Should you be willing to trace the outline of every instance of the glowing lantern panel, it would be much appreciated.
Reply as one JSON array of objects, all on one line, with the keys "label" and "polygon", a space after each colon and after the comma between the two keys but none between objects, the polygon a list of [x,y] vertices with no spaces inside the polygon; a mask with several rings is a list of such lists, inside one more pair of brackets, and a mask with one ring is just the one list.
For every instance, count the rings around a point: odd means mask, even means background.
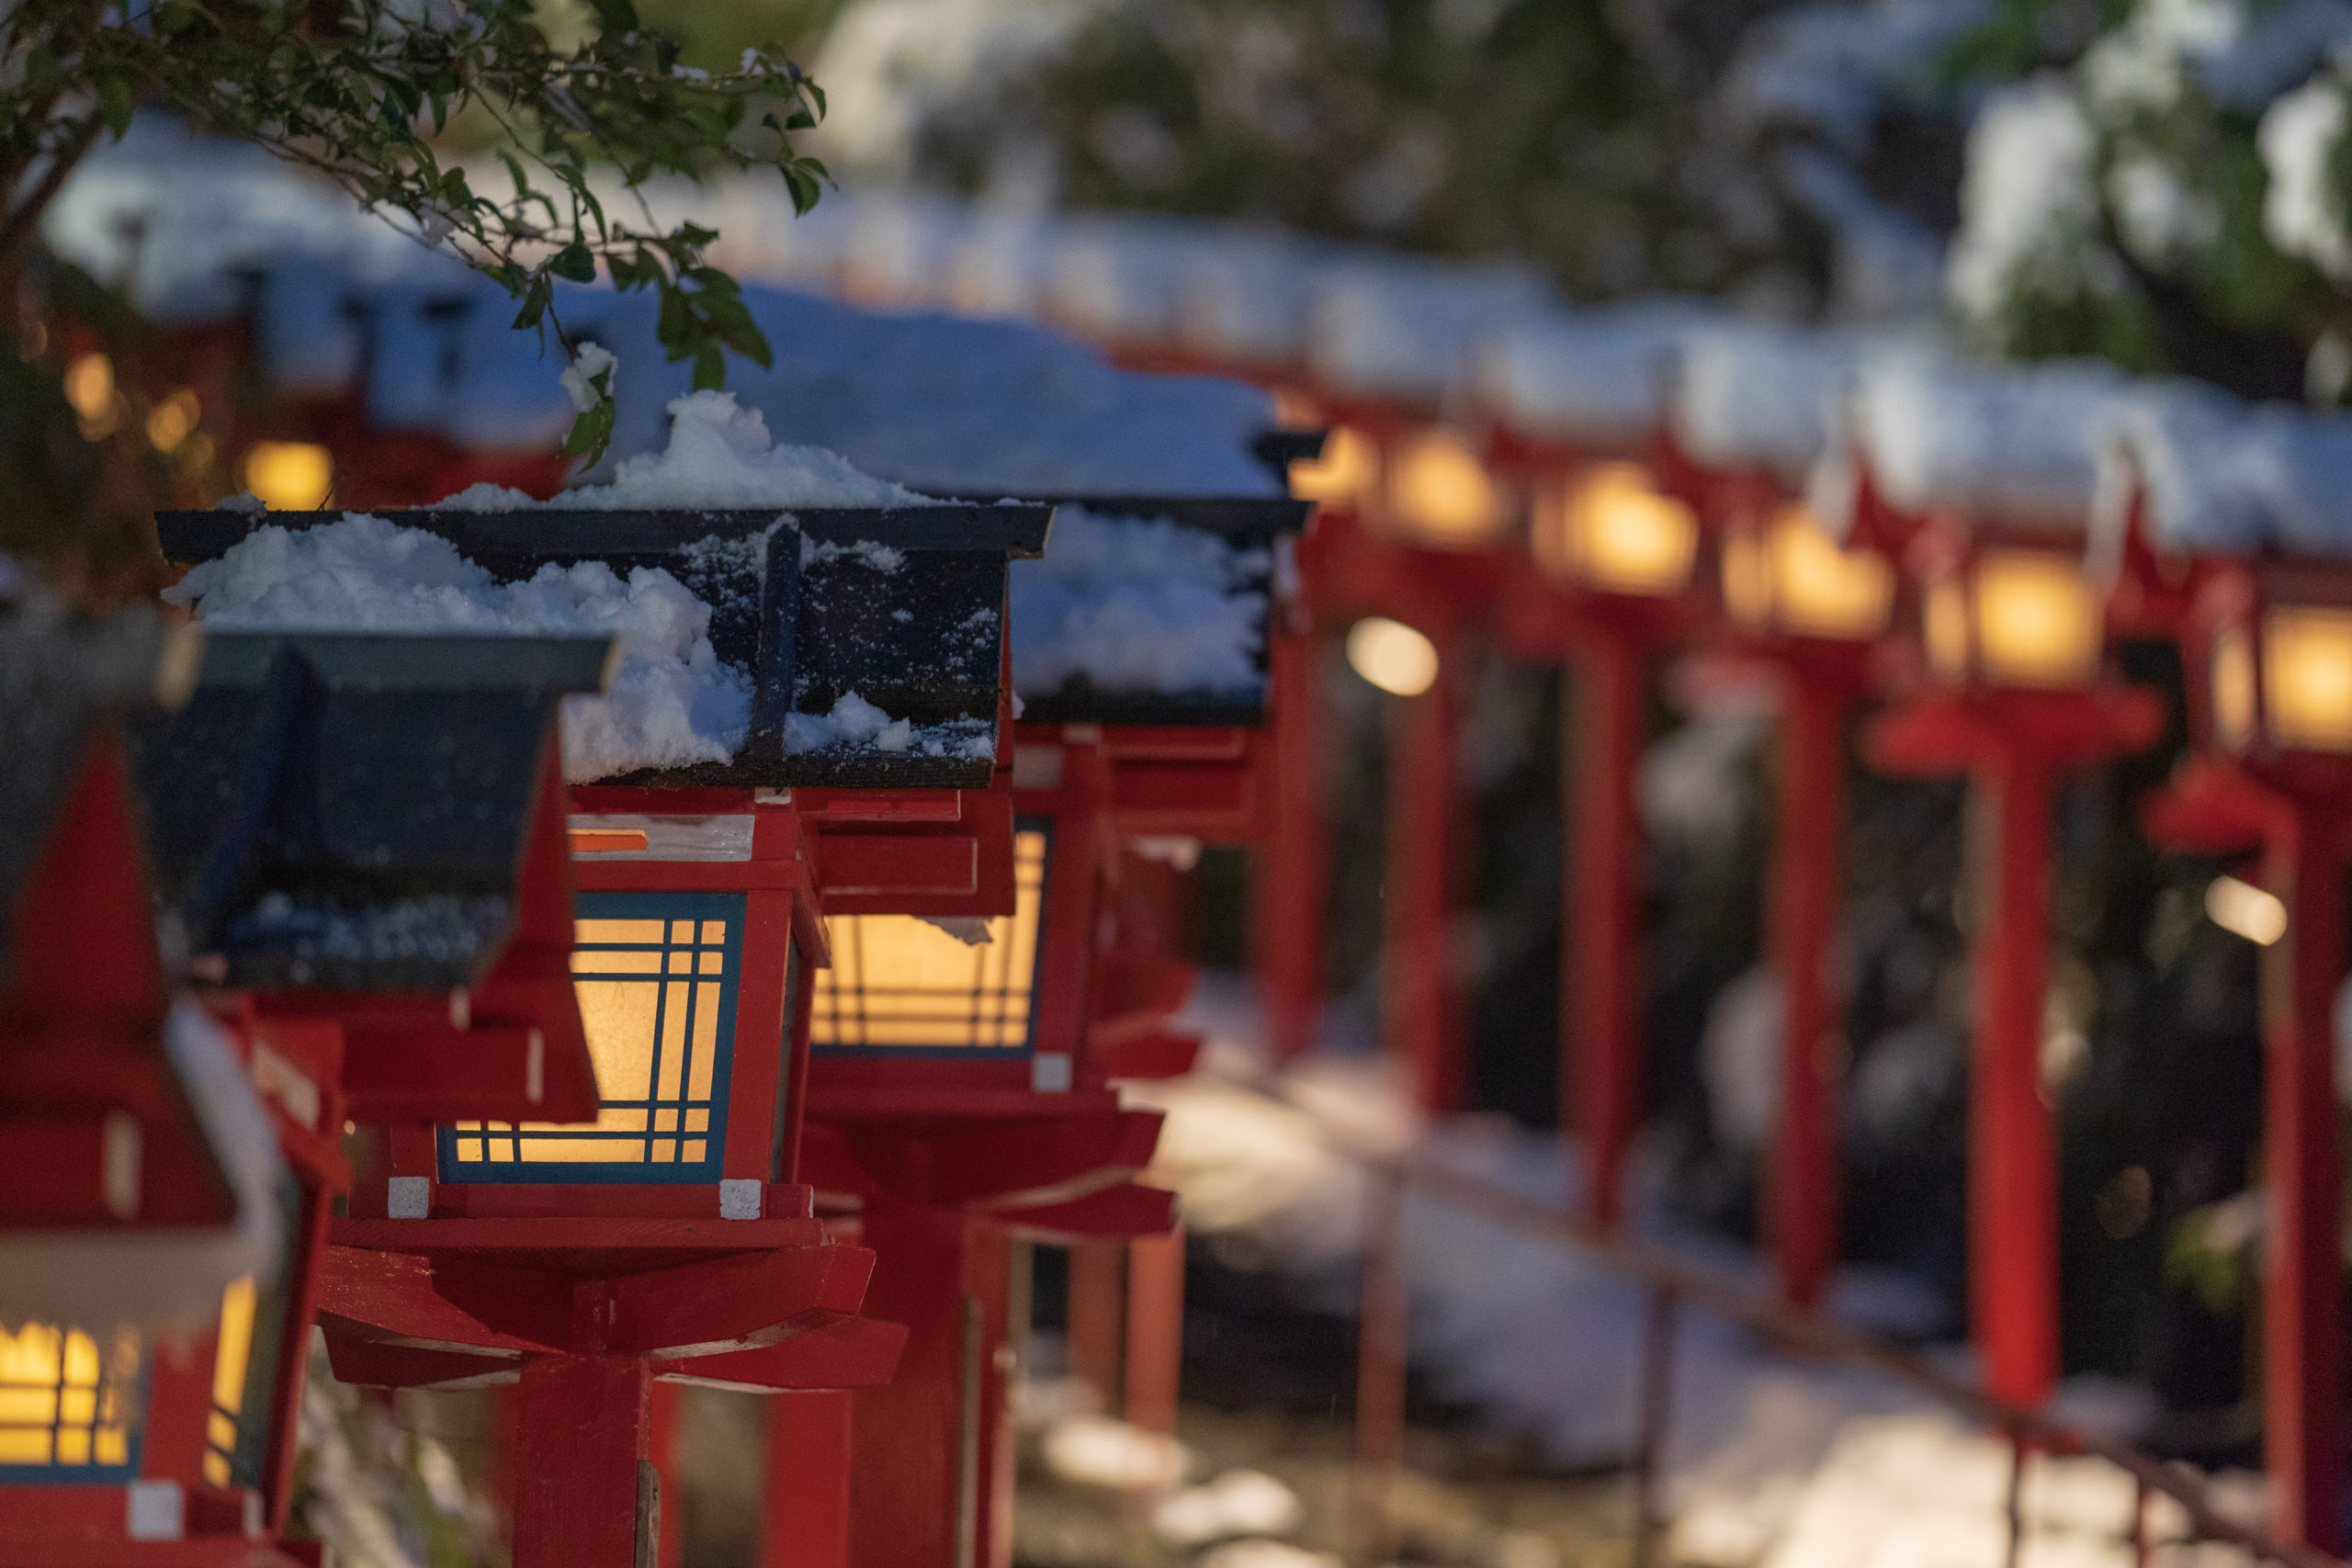
[{"label": "glowing lantern panel", "polygon": [[2101,616],[2094,592],[2073,560],[2058,553],[2018,549],[1987,549],[1974,567],[1974,627],[1977,651],[1984,677],[1996,682],[2031,687],[2068,687],[2087,684],[2096,674],[2101,641]]},{"label": "glowing lantern panel", "polygon": [[1440,549],[1478,549],[1495,544],[1508,523],[1502,492],[1475,452],[1456,434],[1430,429],[1413,437],[1396,450],[1390,462],[1386,518],[1396,535],[1415,545]]},{"label": "glowing lantern panel", "polygon": [[957,931],[912,916],[888,914],[833,915],[826,919],[833,966],[815,972],[810,1033],[812,1049],[839,1054],[883,1053],[1025,1054],[1031,1044],[1034,995],[1040,948],[1048,842],[1044,829],[1024,827],[1016,834],[1014,849],[1016,907],[1013,915],[990,918],[968,933],[985,939],[969,942]]},{"label": "glowing lantern panel", "polygon": [[673,893],[578,894],[572,978],[602,1098],[598,1119],[592,1124],[461,1122],[440,1133],[441,1179],[453,1182],[518,1181],[716,1182],[725,1134],[744,904],[741,894]]},{"label": "glowing lantern panel", "polygon": [[2283,749],[2352,753],[2352,611],[2330,606],[2282,606],[2270,607],[2263,616],[2262,693],[2270,739]]},{"label": "glowing lantern panel", "polygon": [[135,1461],[142,1348],[134,1331],[119,1329],[105,1345],[85,1330],[28,1322],[12,1334],[0,1328],[0,1480],[50,1483],[79,1482],[111,1483],[126,1479]]},{"label": "glowing lantern panel", "polygon": [[1553,492],[1537,518],[1534,545],[1539,564],[1582,585],[1604,592],[1645,596],[1668,596],[1680,592],[1689,581],[1699,538],[1696,516],[1688,505],[1658,491],[1645,469],[1633,463],[1604,463],[1594,467]]},{"label": "glowing lantern panel", "polygon": [[1761,535],[1739,530],[1725,537],[1722,569],[1725,606],[1735,621],[1753,631],[1781,630],[1796,636],[1844,640],[1867,640],[1884,629],[1893,602],[1893,577],[1886,561],[1868,551],[1841,549],[1802,505],[1790,505],[1778,513]]}]

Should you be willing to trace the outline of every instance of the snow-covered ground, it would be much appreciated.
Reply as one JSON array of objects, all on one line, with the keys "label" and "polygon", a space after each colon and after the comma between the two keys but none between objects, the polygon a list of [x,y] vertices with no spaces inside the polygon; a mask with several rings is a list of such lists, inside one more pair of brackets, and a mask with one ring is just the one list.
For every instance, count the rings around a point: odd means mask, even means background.
[{"label": "snow-covered ground", "polygon": [[[2009,1449],[1878,1373],[1781,1355],[1738,1325],[1691,1308],[1680,1314],[1666,1465],[1676,1555],[1693,1563],[1802,1568],[1995,1568],[2004,1558]],[[1248,988],[1210,980],[1183,1022],[1208,1035],[1200,1069],[1187,1078],[1127,1086],[1128,1099],[1169,1113],[1149,1179],[1178,1190],[1190,1230],[1219,1238],[1220,1253],[1282,1274],[1340,1311],[1352,1305],[1368,1193],[1363,1157],[1400,1155],[1565,1207],[1577,1179],[1573,1150],[1559,1140],[1475,1117],[1423,1124],[1396,1079],[1359,1042],[1342,1042],[1273,1075],[1258,1051]],[[1641,1292],[1589,1258],[1415,1190],[1406,1209],[1410,1360],[1442,1395],[1471,1404],[1498,1428],[1535,1438],[1565,1467],[1620,1462],[1634,1450],[1644,1313]],[[2029,1563],[2127,1564],[2133,1489],[2121,1472],[2098,1460],[2035,1460],[2028,1471]],[[1906,1337],[1929,1329],[1941,1311],[1927,1292],[1897,1275],[1849,1267],[1833,1283],[1831,1313],[1853,1325]],[[1632,1224],[1638,1233],[1723,1274],[1764,1283],[1762,1259],[1725,1242],[1677,1230],[1662,1217],[1654,1171],[1636,1176]],[[2056,1410],[2084,1425],[2126,1432],[2147,1412],[2131,1392],[2088,1379],[2061,1389]],[[2259,1484],[2236,1477],[2225,1490],[2250,1517],[2261,1509]],[[2159,1511],[2159,1536],[2180,1534],[2177,1514]],[[1966,1369],[1964,1353],[1948,1350],[1951,1370]]]}]

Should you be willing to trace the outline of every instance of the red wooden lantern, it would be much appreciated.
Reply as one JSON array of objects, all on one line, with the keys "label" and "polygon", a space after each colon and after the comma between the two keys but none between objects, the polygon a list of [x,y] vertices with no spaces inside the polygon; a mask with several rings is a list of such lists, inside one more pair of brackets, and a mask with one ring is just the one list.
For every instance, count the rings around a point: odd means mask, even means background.
[{"label": "red wooden lantern", "polygon": [[[1903,551],[1907,584],[1898,614],[1910,700],[1872,726],[1867,754],[1883,772],[1928,775],[1966,773],[1972,781],[1978,921],[1971,939],[1975,1001],[1970,1173],[1972,1317],[1993,1393],[2029,1405],[2046,1398],[2058,1374],[2057,1186],[2049,1108],[2041,1096],[2039,1067],[2047,973],[2050,821],[2056,787],[2064,771],[2143,748],[2158,736],[2162,707],[2154,694],[2107,679],[2101,601],[2084,562],[2091,468],[2087,410],[2107,389],[2022,374],[2012,380],[1889,377],[1894,394],[1942,397],[1953,428],[2010,428],[2017,450],[1973,452],[1968,476],[1910,475],[1895,486],[1864,449],[1840,465],[1859,534]],[[2005,493],[2001,481],[2013,471],[2030,480]]]},{"label": "red wooden lantern", "polygon": [[2352,573],[2332,559],[2201,558],[2193,566],[2199,585],[2184,631],[2188,714],[2198,755],[2148,810],[2152,834],[2177,846],[2214,853],[2261,848],[2261,884],[2278,903],[2264,909],[2273,929],[2241,928],[2265,943],[2261,969],[2265,1049],[2265,1164],[2269,1209],[2265,1248],[2264,1395],[2266,1467],[2279,1493],[2276,1523],[2289,1537],[2333,1552],[2341,1547],[2346,1454],[2345,1336],[2340,1263],[2341,1170],[2335,1005],[2346,969],[2344,874],[2352,849],[2342,826],[2352,788]]},{"label": "red wooden lantern", "polygon": [[1770,1159],[1763,1229],[1781,1297],[1803,1308],[1819,1305],[1838,1259],[1840,1086],[1845,1055],[1841,1009],[1831,964],[1841,918],[1849,717],[1873,684],[1881,637],[1892,628],[1896,586],[1893,563],[1865,545],[1834,540],[1799,497],[1828,439],[1827,408],[1852,370],[1852,344],[1750,325],[1695,333],[1681,345],[1672,379],[1673,422],[1660,450],[1665,482],[1695,508],[1713,545],[1723,623],[1737,657],[1764,663],[1780,677],[1777,835],[1770,873],[1770,951],[1783,996],[1779,1105]]},{"label": "red wooden lantern", "polygon": [[[855,1320],[872,1255],[827,1239],[795,1170],[810,973],[825,957],[809,852],[789,791],[799,784],[982,785],[993,763],[967,733],[991,728],[999,707],[1004,558],[1042,539],[1042,508],[941,508],[887,513],[803,511],[782,529],[772,513],[402,513],[396,521],[441,533],[494,573],[524,578],[547,560],[675,563],[713,603],[712,646],[752,680],[752,728],[735,760],[578,792],[579,920],[564,945],[599,1089],[586,1124],[481,1111],[435,1126],[392,1124],[384,1169],[365,1175],[332,1235],[322,1309],[338,1373],[356,1382],[414,1387],[519,1382],[515,1545],[517,1564],[632,1564],[653,1534],[660,1502],[648,1456],[647,1402],[654,1376],[764,1390],[836,1386],[887,1376],[899,1336]],[[809,745],[796,712],[822,713],[859,688],[905,712],[903,746]],[[166,551],[187,559],[225,549],[252,519],[165,518]]]}]

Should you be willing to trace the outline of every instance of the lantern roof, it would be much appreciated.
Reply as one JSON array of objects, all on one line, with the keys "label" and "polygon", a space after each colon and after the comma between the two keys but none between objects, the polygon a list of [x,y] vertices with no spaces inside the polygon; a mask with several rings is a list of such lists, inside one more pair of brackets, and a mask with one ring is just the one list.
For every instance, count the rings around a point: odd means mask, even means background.
[{"label": "lantern roof", "polygon": [[610,651],[606,638],[300,635],[221,632],[212,635],[193,695],[178,713],[137,720],[127,732],[159,898],[179,919],[209,982],[254,990],[447,991],[476,985],[496,962],[518,919],[519,879],[560,698],[600,689]]},{"label": "lantern roof", "polygon": [[1313,503],[1285,499],[1078,495],[1054,497],[1056,530],[1041,559],[1016,564],[1010,576],[1012,668],[1024,718],[1036,722],[1218,726],[1263,722],[1271,615],[1283,588],[1282,542],[1304,532]]},{"label": "lantern roof", "polygon": [[1520,434],[1623,450],[1647,440],[1664,416],[1672,365],[1680,343],[1692,333],[1723,318],[1722,308],[1701,301],[1668,298],[1585,310],[1548,310],[1513,318],[1481,336],[1468,360],[1468,387],[1477,404]]},{"label": "lantern roof", "polygon": [[1669,423],[1681,451],[1704,468],[1719,470],[1763,470],[1791,488],[1801,490],[1814,465],[1832,443],[1836,408],[1850,388],[1860,360],[1873,340],[1867,334],[1750,320],[1730,320],[1699,323],[1681,336],[1671,377]]},{"label": "lantern roof", "polygon": [[2132,523],[2135,500],[2146,544],[2166,554],[2247,554],[2269,552],[2322,558],[2352,558],[2352,425],[2339,413],[2317,412],[2284,404],[2248,404],[2211,387],[2181,381],[2159,384],[2119,411],[2109,424],[2094,526],[2101,551],[2116,551]]},{"label": "lantern roof", "polygon": [[[602,596],[571,630],[615,629],[609,615],[634,615],[645,571],[665,573],[680,623],[707,615],[707,642],[664,662],[640,658],[653,628],[625,621],[613,722],[566,754],[571,780],[676,787],[984,787],[992,771],[1001,690],[1001,609],[1007,558],[1043,551],[1050,509],[1012,504],[843,508],[608,511],[530,507],[488,512],[162,513],[157,523],[167,559],[220,561],[260,529],[411,530],[434,536],[449,570],[481,576],[483,591],[577,588],[584,567]],[[519,602],[469,605],[458,626],[476,628],[507,615],[517,630],[548,630],[549,619]],[[437,629],[438,598],[406,582],[388,618],[416,615],[419,629]],[[627,729],[708,725],[695,751]],[[260,601],[239,618],[290,623],[325,618],[301,604],[281,612]],[[707,697],[735,704],[731,727],[696,710]],[[622,710],[624,699],[668,702],[670,707]],[[700,685],[680,696],[670,682]]]}]

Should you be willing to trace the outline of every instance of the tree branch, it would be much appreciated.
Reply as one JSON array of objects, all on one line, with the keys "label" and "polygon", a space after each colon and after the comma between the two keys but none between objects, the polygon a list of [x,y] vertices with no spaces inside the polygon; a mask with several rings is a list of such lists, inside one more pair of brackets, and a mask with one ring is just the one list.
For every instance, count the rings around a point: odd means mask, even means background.
[{"label": "tree branch", "polygon": [[50,165],[33,189],[0,220],[0,279],[13,278],[22,254],[38,228],[40,219],[79,162],[94,146],[102,125],[100,116],[94,110],[53,152]]}]

